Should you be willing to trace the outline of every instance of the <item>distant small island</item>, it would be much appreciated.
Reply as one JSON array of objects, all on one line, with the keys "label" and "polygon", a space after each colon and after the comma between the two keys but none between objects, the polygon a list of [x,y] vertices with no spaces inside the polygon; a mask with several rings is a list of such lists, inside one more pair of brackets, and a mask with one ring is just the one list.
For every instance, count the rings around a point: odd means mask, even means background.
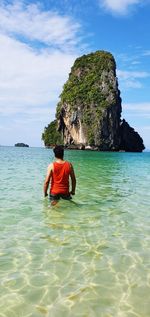
[{"label": "distant small island", "polygon": [[24,143],[17,143],[16,142],[15,147],[28,147],[30,146]]}]

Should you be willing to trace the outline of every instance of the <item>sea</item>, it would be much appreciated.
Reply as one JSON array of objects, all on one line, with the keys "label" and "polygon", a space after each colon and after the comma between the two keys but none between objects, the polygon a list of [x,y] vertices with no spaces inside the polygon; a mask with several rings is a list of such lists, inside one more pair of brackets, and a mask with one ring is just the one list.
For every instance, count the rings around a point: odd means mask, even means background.
[{"label": "sea", "polygon": [[150,317],[150,304],[149,300],[150,290],[150,152],[137,153],[81,151],[65,150],[65,159],[72,162],[76,174],[77,182],[76,194],[71,201],[61,201],[55,206],[51,206],[48,198],[43,196],[43,186],[48,164],[54,160],[53,150],[44,148],[29,148],[7,147],[0,146],[0,153],[0,290],[0,317]]}]

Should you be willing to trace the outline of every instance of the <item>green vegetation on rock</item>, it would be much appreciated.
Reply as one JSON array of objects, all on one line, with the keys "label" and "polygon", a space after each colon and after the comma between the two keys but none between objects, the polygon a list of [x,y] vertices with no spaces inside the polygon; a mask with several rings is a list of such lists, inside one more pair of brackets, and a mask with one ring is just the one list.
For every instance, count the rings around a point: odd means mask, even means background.
[{"label": "green vegetation on rock", "polygon": [[[116,94],[116,82],[114,82],[114,78],[116,78],[116,64],[114,58],[111,53],[103,51],[97,51],[97,52],[82,56],[76,59],[74,64],[71,69],[68,80],[64,85],[63,90],[60,96],[60,101],[57,105],[56,110],[56,118],[58,122],[63,115],[62,114],[63,109],[65,109],[65,105],[70,108],[69,112],[73,114],[75,112],[80,108],[80,120],[84,127],[84,130],[87,136],[88,144],[92,145],[96,144],[94,138],[98,127],[104,110],[111,105],[115,105],[117,101],[118,96]],[[62,139],[60,139],[60,135],[56,127],[56,120],[46,127],[42,136],[45,145],[57,143],[61,142],[62,144]],[[110,96],[110,91],[111,93],[111,99]]]},{"label": "green vegetation on rock", "polygon": [[[64,87],[63,91],[61,95],[61,104],[65,102],[71,105],[74,109],[79,103],[83,105],[93,103],[98,106],[102,103],[103,107],[108,105],[108,103],[106,100],[106,93],[101,90],[100,88],[103,81],[103,74],[105,77],[105,83],[107,82],[109,90],[113,88],[110,86],[109,72],[115,72],[115,68],[116,66],[115,61],[113,57],[110,53],[102,51],[97,51],[96,53],[92,53],[87,55],[84,55],[76,60],[72,68],[71,69],[71,73],[69,74],[69,78]],[[56,110],[59,111],[60,107],[60,102]]]},{"label": "green vegetation on rock", "polygon": [[[118,96],[116,94],[116,82],[114,82],[114,78],[116,78],[116,64],[113,56],[108,52],[99,51],[77,58],[74,64],[69,75],[69,78],[65,84],[62,92],[60,96],[61,99],[57,106],[56,111],[56,118],[59,119],[63,105],[66,104],[70,106],[70,112],[77,111],[80,107],[82,114],[81,121],[85,128],[87,135],[89,144],[94,144],[94,138],[95,132],[99,124],[100,119],[103,115],[103,110],[111,105],[116,104]],[[111,101],[110,98],[110,92],[111,94]]]},{"label": "green vegetation on rock", "polygon": [[15,147],[29,147],[29,145],[24,143],[17,143],[16,142]]},{"label": "green vegetation on rock", "polygon": [[51,146],[57,144],[63,144],[63,140],[60,132],[58,132],[57,127],[57,121],[56,120],[52,121],[47,127],[46,126],[43,133],[42,134],[42,139],[44,142],[45,146]]},{"label": "green vegetation on rock", "polygon": [[60,101],[57,105],[56,110],[56,119],[45,128],[42,138],[46,146],[49,146],[60,143],[68,147],[79,146],[80,149],[90,145],[93,148],[103,151],[118,151],[119,149],[129,151],[142,151],[144,148],[143,142],[139,135],[125,122],[121,120],[121,112],[122,110],[120,94],[116,74],[116,65],[115,60],[111,53],[103,51],[98,51],[93,53],[77,58],[71,69],[68,80],[64,85],[63,90],[60,96]]}]

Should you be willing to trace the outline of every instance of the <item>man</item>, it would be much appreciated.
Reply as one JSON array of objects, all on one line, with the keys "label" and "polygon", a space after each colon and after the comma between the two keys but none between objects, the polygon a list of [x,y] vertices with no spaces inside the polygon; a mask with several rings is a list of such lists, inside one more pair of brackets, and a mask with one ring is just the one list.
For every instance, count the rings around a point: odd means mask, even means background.
[{"label": "man", "polygon": [[[51,184],[50,189],[50,199],[52,203],[52,205],[55,205],[58,201],[61,198],[69,200],[72,198],[71,195],[75,195],[76,183],[76,179],[73,167],[71,163],[63,159],[64,157],[64,150],[63,146],[58,145],[53,149],[55,157],[55,162],[51,163],[48,167],[46,178],[44,184],[44,194],[45,198],[48,195],[47,192],[49,185],[50,184]],[[69,189],[69,179],[71,179],[71,192]]]}]

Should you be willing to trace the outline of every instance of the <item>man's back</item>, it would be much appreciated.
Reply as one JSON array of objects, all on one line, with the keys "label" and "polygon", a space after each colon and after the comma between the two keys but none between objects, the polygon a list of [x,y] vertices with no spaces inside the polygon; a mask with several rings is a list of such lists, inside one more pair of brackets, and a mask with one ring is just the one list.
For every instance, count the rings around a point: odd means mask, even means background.
[{"label": "man's back", "polygon": [[64,194],[68,195],[69,193],[69,176],[71,172],[71,166],[69,162],[65,161],[64,161],[60,163],[56,162],[53,163],[52,176],[51,186],[50,193],[54,195],[57,194]]},{"label": "man's back", "polygon": [[[51,184],[50,189],[50,200],[54,202],[58,201],[60,198],[67,199],[72,199],[71,195],[75,195],[76,183],[76,179],[74,171],[72,164],[68,162],[63,160],[64,153],[64,149],[63,147],[58,145],[53,150],[55,155],[55,159],[56,161],[50,164],[49,164],[44,184],[44,194],[45,198],[48,195],[47,192],[49,185],[50,184]],[[71,183],[70,185],[69,182],[69,178],[71,179]],[[71,187],[69,190],[69,184]]]}]

